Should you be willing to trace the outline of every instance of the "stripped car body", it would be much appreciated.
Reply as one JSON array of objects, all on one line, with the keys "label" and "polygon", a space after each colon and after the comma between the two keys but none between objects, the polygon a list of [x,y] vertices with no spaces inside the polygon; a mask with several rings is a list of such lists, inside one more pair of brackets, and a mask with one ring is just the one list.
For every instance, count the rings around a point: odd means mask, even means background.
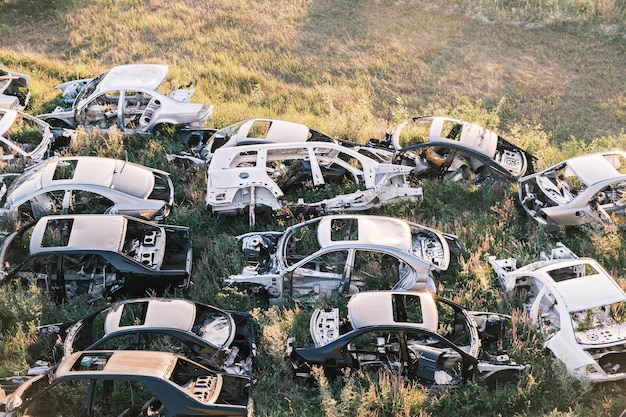
[{"label": "stripped car body", "polygon": [[30,76],[5,70],[0,68],[0,109],[17,110],[24,110],[28,105],[30,100],[31,94],[28,84]]},{"label": "stripped car body", "polygon": [[181,132],[181,142],[195,146],[190,151],[175,155],[168,155],[169,160],[186,159],[196,164],[204,164],[210,162],[215,151],[222,147],[226,148],[244,145],[271,143],[303,142],[308,141],[335,141],[332,137],[299,123],[275,119],[259,118],[253,118],[240,121],[219,130],[211,129],[186,129]]},{"label": "stripped car body", "polygon": [[619,150],[613,150],[574,157],[553,166],[541,172],[521,178],[519,182],[519,199],[526,212],[540,224],[551,226],[575,226],[590,222],[598,222],[602,224],[617,224],[622,226],[626,221],[626,152]]},{"label": "stripped car body", "polygon": [[451,253],[465,250],[464,244],[455,236],[404,220],[381,216],[345,214],[318,217],[290,227],[283,232],[253,232],[238,236],[246,265],[240,274],[230,276],[224,280],[227,285],[250,286],[259,286],[272,297],[271,301],[279,303],[289,299],[301,300],[316,299],[324,295],[354,293],[366,287],[375,288],[390,288],[395,286],[404,289],[436,290],[431,271],[441,271],[447,269],[451,260]]},{"label": "stripped car body", "polygon": [[[257,206],[277,211],[285,208],[311,210],[323,213],[364,211],[388,203],[402,201],[420,201],[422,197],[422,188],[410,186],[407,177],[412,168],[390,164],[383,164],[344,146],[327,142],[306,142],[302,143],[273,143],[217,149],[209,166],[206,203],[215,213],[236,214],[248,209],[252,217]],[[311,196],[305,201],[304,194],[308,191]],[[290,199],[285,193],[296,196]],[[329,198],[323,198],[328,195],[334,196]]]},{"label": "stripped car body", "polygon": [[166,95],[157,91],[165,79],[168,69],[166,65],[140,64],[115,66],[95,78],[70,81],[56,86],[62,93],[65,103],[72,106],[68,108],[57,107],[52,113],[38,115],[38,117],[54,125],[75,128],[79,126],[89,129],[98,129],[106,132],[114,125],[121,134],[150,134],[161,126],[170,125],[179,125],[201,128],[212,115],[213,107],[189,102],[195,90],[176,89],[171,91]]},{"label": "stripped car body", "polygon": [[1,160],[7,162],[19,159],[27,163],[36,163],[41,162],[53,155],[60,149],[70,146],[76,135],[75,131],[62,128],[53,128],[42,120],[19,111],[0,109],[0,145],[2,149]]},{"label": "stripped car body", "polygon": [[5,187],[0,200],[3,205],[0,215],[15,225],[35,220],[47,215],[64,214],[122,214],[150,220],[162,220],[169,214],[174,197],[174,188],[169,173],[122,160],[98,157],[81,156],[75,157],[52,158],[27,169],[21,174],[7,174],[0,176]]},{"label": "stripped car body", "polygon": [[426,292],[402,291],[368,291],[352,295],[348,304],[348,321],[339,319],[338,309],[318,309],[312,315],[310,325],[312,335],[316,348],[292,349],[293,340],[288,346],[288,351],[295,375],[309,379],[311,365],[322,365],[327,376],[334,377],[347,368],[366,370],[388,369],[397,371],[405,378],[415,380],[424,385],[448,386],[471,382],[477,382],[493,385],[514,380],[530,367],[517,364],[508,357],[507,353],[499,348],[506,330],[507,317],[489,312],[470,312],[453,302]]},{"label": "stripped car body", "polygon": [[626,379],[626,321],[617,319],[616,312],[623,311],[626,304],[626,294],[610,275],[592,258],[580,258],[562,244],[558,244],[549,255],[541,254],[542,260],[517,269],[515,258],[497,259],[493,256],[489,257],[489,262],[493,267],[505,292],[514,292],[522,298],[524,311],[545,336],[544,347],[565,364],[567,370],[572,376],[593,382],[613,381]]},{"label": "stripped car body", "polygon": [[251,376],[253,371],[253,359],[256,355],[255,332],[253,319],[250,313],[226,310],[187,299],[151,297],[125,300],[98,309],[79,320],[72,323],[48,325],[41,329],[42,339],[50,339],[52,335],[57,336],[64,358],[80,350],[166,350],[183,355],[212,369],[229,373]]},{"label": "stripped car body", "polygon": [[48,216],[26,226],[7,236],[2,245],[0,256],[0,283],[25,283],[37,285],[45,292],[59,301],[81,295],[93,299],[123,296],[143,296],[146,291],[158,293],[190,286],[192,250],[189,227],[161,225],[122,215],[85,215],[70,215]]},{"label": "stripped car body", "polygon": [[491,131],[477,124],[446,117],[420,116],[399,125],[387,139],[395,152],[394,159],[395,163],[414,166],[413,176],[417,178],[435,178],[472,179],[477,183],[495,179],[512,181],[524,175],[534,172],[535,157]]},{"label": "stripped car body", "polygon": [[170,352],[126,351],[84,351],[72,354],[49,373],[35,377],[27,381],[4,399],[2,417],[9,417],[25,415],[36,416],[46,415],[133,416],[172,416],[191,415],[198,416],[209,415],[248,416],[252,414],[253,406],[251,377],[227,374],[211,370],[199,364]]}]

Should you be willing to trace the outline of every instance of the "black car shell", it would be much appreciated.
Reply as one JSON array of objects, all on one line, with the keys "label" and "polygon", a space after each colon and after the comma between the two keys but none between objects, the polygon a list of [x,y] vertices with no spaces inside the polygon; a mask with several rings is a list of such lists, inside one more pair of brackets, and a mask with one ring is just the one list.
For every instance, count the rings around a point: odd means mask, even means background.
[{"label": "black car shell", "polygon": [[128,296],[143,296],[147,290],[158,294],[178,288],[186,288],[190,282],[192,251],[190,231],[187,227],[157,224],[121,215],[67,215],[44,217],[37,222],[28,224],[9,236],[4,240],[0,254],[1,266],[0,283],[14,282],[35,283],[58,300],[83,295],[93,298]]},{"label": "black car shell", "polygon": [[63,358],[82,350],[164,350],[180,354],[194,361],[216,370],[237,374],[252,374],[252,361],[256,353],[254,321],[249,313],[222,309],[187,299],[151,297],[125,300],[98,309],[74,323],[57,326],[56,333],[61,337]]}]

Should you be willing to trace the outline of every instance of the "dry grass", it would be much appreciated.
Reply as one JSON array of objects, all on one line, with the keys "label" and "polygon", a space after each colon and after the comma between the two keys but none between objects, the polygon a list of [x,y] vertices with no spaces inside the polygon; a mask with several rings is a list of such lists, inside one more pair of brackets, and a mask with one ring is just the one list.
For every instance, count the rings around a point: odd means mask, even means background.
[{"label": "dry grass", "polygon": [[622,75],[626,62],[624,47],[624,7],[618,0],[533,2],[529,1],[482,1],[478,7],[471,2],[375,1],[260,1],[166,2],[155,0],[44,1],[6,0],[0,4],[2,47],[0,57],[6,66],[33,71],[37,107],[54,96],[54,82],[94,74],[115,64],[138,62],[170,63],[172,86],[196,80],[196,100],[217,104],[214,123],[220,126],[250,116],[272,116],[305,122],[333,134],[359,140],[380,136],[393,120],[401,100],[407,114],[444,113],[457,106],[463,96],[493,108],[504,98],[501,131],[505,132],[515,124],[541,125],[557,144],[573,136],[588,141],[597,137],[621,133],[626,117],[626,93]]}]

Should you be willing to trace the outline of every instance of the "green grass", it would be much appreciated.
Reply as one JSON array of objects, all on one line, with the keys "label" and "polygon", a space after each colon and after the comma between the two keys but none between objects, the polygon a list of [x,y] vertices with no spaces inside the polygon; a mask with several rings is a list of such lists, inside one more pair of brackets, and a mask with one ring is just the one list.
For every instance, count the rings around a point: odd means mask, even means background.
[{"label": "green grass", "polygon": [[[30,74],[33,97],[30,114],[48,112],[60,103],[53,85],[76,78],[93,76],[115,65],[127,63],[162,63],[170,65],[167,84],[174,88],[193,79],[196,90],[193,101],[217,105],[210,126],[222,127],[247,117],[274,117],[305,123],[325,133],[361,142],[382,137],[385,131],[410,116],[436,114],[479,122],[539,157],[539,169],[576,154],[618,147],[626,150],[626,42],[626,7],[621,0],[497,0],[471,1],[307,0],[277,1],[53,0],[0,0],[0,64],[7,69]],[[225,308],[251,310],[257,322],[259,355],[256,367],[255,414],[261,416],[405,415],[454,416],[464,413],[485,416],[616,416],[626,405],[623,382],[590,386],[571,379],[560,365],[541,352],[541,337],[517,311],[518,302],[502,296],[486,256],[517,257],[519,266],[534,261],[558,239],[580,254],[598,259],[625,288],[624,230],[587,227],[553,236],[527,218],[517,203],[517,185],[477,188],[469,184],[423,182],[424,202],[418,206],[406,203],[381,208],[375,213],[403,217],[459,236],[469,248],[438,280],[442,294],[470,308],[514,314],[510,353],[519,362],[534,364],[531,374],[518,384],[490,391],[478,386],[431,393],[385,380],[377,385],[352,374],[339,384],[320,380],[318,388],[298,385],[282,356],[286,336],[295,336],[299,346],[308,344],[308,310],[291,306],[269,308],[266,301],[232,289],[221,289],[221,277],[240,271],[241,265],[234,236],[249,231],[246,217],[215,217],[203,207],[207,173],[202,169],[185,169],[167,164],[163,153],[181,148],[167,133],[154,139],[82,135],[74,153],[119,157],[170,171],[176,185],[176,205],[168,221],[193,228],[194,250],[194,287],[180,294]],[[91,307],[77,301],[56,307],[31,290],[15,291],[0,288],[0,308],[17,319],[0,341],[0,375],[24,372],[32,358],[27,346],[36,338],[35,325],[79,318]],[[258,216],[256,230],[281,230],[302,218]]]}]

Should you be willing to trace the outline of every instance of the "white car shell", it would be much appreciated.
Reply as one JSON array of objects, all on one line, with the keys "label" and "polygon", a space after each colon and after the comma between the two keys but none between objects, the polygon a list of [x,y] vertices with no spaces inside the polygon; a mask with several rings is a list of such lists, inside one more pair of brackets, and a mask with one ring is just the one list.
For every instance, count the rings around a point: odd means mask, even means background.
[{"label": "white car shell", "polygon": [[542,260],[517,269],[515,258],[497,260],[493,255],[489,259],[505,292],[519,291],[525,295],[524,310],[546,337],[544,347],[565,364],[567,370],[572,376],[593,382],[613,381],[626,379],[626,322],[618,322],[612,311],[626,302],[626,294],[610,275],[594,260],[589,258],[579,258],[565,246],[558,244],[549,258],[542,254]]},{"label": "white car shell", "polygon": [[182,125],[200,128],[205,124],[212,114],[213,106],[207,107],[202,104],[188,103],[195,90],[176,89],[165,95],[157,91],[164,80],[168,70],[166,65],[140,64],[130,64],[115,67],[93,79],[82,79],[61,84],[56,87],[62,89],[65,102],[73,106],[66,109],[60,107],[50,113],[37,116],[53,124],[64,124],[73,128],[80,126],[90,129],[97,129],[106,131],[115,125],[122,134],[150,133],[160,125]]},{"label": "white car shell", "polygon": [[122,160],[97,157],[81,156],[75,157],[51,158],[26,170],[21,175],[5,174],[12,181],[4,196],[4,205],[0,212],[5,217],[17,225],[24,220],[34,220],[46,215],[63,214],[124,214],[140,218],[160,220],[168,215],[173,201],[173,185],[168,173]]},{"label": "white car shell", "polygon": [[[303,143],[274,143],[217,149],[208,170],[208,178],[206,204],[215,212],[235,214],[249,208],[252,216],[255,207],[262,206],[277,211],[285,207],[313,209],[322,213],[363,211],[386,203],[407,200],[416,202],[422,200],[422,189],[410,186],[407,177],[412,167],[380,163],[349,148],[331,142],[305,142]],[[318,188],[327,186],[329,179],[326,174],[331,171],[340,172],[342,178],[348,178],[358,187],[358,191],[316,201],[305,202],[303,198],[298,198],[294,201],[280,201],[285,194],[279,183],[289,184],[293,177],[286,172],[286,164],[300,163],[305,162],[309,167],[304,179],[309,180],[311,185]]]},{"label": "white car shell", "polygon": [[463,170],[483,175],[494,174],[503,179],[518,178],[532,170],[535,157],[501,137],[496,133],[477,124],[442,116],[420,116],[401,124],[392,132],[389,139],[393,147],[407,163],[410,159],[415,165],[415,175],[420,176],[434,170],[445,176],[454,178]]},{"label": "white car shell", "polygon": [[296,299],[341,293],[356,292],[368,285],[385,286],[408,290],[413,289],[437,291],[430,271],[447,270],[451,259],[451,250],[457,252],[465,249],[463,244],[456,236],[440,232],[412,222],[389,217],[352,214],[343,214],[318,217],[290,227],[283,232],[253,232],[237,237],[241,241],[246,265],[241,273],[229,276],[225,281],[228,285],[254,285],[262,287],[278,302],[282,302],[287,296]]}]

